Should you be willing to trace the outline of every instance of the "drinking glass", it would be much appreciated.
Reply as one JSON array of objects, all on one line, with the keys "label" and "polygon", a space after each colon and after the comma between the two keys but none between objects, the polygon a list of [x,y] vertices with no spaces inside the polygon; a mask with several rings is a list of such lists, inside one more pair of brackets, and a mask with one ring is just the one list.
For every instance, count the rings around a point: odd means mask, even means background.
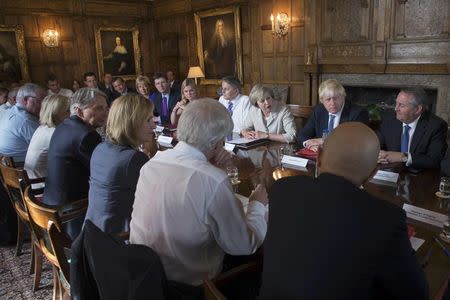
[{"label": "drinking glass", "polygon": [[450,196],[450,178],[448,177],[442,177],[439,186],[439,192],[440,192],[442,196],[446,197]]},{"label": "drinking glass", "polygon": [[230,166],[226,168],[227,175],[230,180],[232,185],[235,185],[239,183],[238,175],[239,177],[238,168],[235,166]]}]

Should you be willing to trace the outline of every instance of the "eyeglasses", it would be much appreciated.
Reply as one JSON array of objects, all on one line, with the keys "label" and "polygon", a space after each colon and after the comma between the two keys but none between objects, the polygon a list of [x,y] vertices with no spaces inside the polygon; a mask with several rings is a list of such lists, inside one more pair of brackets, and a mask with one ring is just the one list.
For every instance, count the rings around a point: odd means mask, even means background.
[{"label": "eyeglasses", "polygon": [[24,99],[28,98],[32,98],[38,101],[38,102],[42,102],[43,98],[39,98],[35,96],[27,95],[29,96],[24,96]]}]

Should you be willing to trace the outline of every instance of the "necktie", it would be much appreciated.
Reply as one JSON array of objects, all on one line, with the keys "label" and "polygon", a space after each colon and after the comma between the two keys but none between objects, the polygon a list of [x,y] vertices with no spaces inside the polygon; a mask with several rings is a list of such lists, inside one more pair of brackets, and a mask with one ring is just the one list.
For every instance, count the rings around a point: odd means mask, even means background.
[{"label": "necktie", "polygon": [[231,116],[232,114],[233,116],[233,109],[232,111],[233,107],[233,102],[231,101],[229,101],[227,109]]},{"label": "necktie", "polygon": [[167,97],[165,96],[163,96],[162,101],[162,114],[163,116],[167,116],[168,115],[167,110]]},{"label": "necktie", "polygon": [[401,137],[401,152],[405,153],[409,152],[408,145],[409,147],[409,134],[410,126],[406,125],[404,127],[403,133]]},{"label": "necktie", "polygon": [[328,130],[328,134],[329,134],[333,131],[334,127],[334,123],[335,115],[331,114],[329,115]]}]

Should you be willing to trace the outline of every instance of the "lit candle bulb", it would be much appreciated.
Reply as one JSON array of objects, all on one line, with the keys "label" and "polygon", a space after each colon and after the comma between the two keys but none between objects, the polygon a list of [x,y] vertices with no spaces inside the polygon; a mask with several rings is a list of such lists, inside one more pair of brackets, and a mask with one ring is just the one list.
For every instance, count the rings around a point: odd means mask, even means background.
[{"label": "lit candle bulb", "polygon": [[271,14],[270,19],[271,20],[272,32],[276,31],[273,29],[275,29],[274,26],[274,18],[273,14]]},{"label": "lit candle bulb", "polygon": [[280,32],[281,18],[279,12],[277,15],[277,30],[278,34]]}]

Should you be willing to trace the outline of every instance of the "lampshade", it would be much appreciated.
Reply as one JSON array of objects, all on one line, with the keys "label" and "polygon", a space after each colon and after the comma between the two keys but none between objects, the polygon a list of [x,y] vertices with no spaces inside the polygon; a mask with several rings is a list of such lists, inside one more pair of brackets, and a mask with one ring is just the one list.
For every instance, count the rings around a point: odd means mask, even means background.
[{"label": "lampshade", "polygon": [[203,78],[205,76],[202,70],[199,66],[194,66],[196,67],[190,67],[189,70],[187,77],[188,78]]}]

